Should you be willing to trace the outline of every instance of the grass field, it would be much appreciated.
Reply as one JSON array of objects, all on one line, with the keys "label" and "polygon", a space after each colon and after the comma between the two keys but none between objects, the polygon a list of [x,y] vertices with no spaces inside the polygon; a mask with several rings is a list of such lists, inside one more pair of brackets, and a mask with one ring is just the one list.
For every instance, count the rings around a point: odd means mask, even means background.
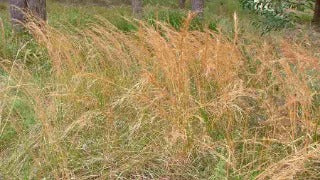
[{"label": "grass field", "polygon": [[130,6],[119,4],[104,6],[52,2],[48,3],[48,23],[40,28],[34,21],[26,25],[27,33],[13,33],[8,16],[7,4],[0,4],[0,178],[9,179],[218,179],[319,179],[320,175],[320,94],[320,68],[319,61],[320,35],[309,24],[310,16],[306,15],[299,24],[265,32],[265,28],[269,21],[241,8],[237,1],[229,0],[213,1],[206,5],[204,22],[192,18],[186,10],[178,10],[176,4],[171,1],[162,1],[158,4],[151,0],[146,3],[144,20],[140,21],[132,19]]}]

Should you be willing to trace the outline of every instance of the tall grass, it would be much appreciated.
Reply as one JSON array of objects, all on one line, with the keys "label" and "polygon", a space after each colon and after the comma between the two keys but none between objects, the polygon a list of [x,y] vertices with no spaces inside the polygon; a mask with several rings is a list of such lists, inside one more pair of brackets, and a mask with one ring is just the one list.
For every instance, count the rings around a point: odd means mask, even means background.
[{"label": "tall grass", "polygon": [[[234,29],[232,39],[222,33],[205,29],[201,31],[189,31],[192,15],[188,16],[180,30],[157,21],[152,25],[140,21],[129,24],[136,24],[137,32],[124,32],[105,19],[97,16],[87,28],[72,27],[57,29],[49,25],[30,22],[26,26],[38,46],[37,54],[32,54],[28,51],[23,51],[25,56],[34,56],[36,60],[31,66],[18,59],[24,57],[20,54],[16,59],[0,58],[1,75],[0,92],[0,174],[7,179],[118,179],[255,179],[318,178],[320,150],[319,141],[319,119],[320,115],[319,96],[319,57],[307,46],[309,38],[302,41],[277,37],[270,40],[258,37],[248,37],[244,34],[239,34],[241,26],[235,13]],[[35,69],[31,67],[42,67],[47,62],[51,68],[45,69]]]}]

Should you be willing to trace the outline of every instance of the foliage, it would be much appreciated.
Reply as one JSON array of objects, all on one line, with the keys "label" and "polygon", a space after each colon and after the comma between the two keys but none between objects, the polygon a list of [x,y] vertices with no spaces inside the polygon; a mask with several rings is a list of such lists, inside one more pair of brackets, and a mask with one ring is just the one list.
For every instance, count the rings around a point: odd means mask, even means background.
[{"label": "foliage", "polygon": [[299,13],[312,9],[314,0],[306,0],[302,1],[292,0],[239,0],[243,8],[248,9],[255,12],[259,15],[265,17],[263,20],[260,20],[260,23],[256,24],[260,27],[264,29],[263,32],[269,32],[272,30],[277,30],[285,28],[285,27],[293,25],[294,21],[300,18]]}]

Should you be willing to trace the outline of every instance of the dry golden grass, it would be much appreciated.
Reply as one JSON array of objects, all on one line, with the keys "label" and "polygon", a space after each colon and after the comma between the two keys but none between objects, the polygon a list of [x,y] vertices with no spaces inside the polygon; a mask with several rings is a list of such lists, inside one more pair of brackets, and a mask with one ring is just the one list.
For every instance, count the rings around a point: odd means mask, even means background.
[{"label": "dry golden grass", "polygon": [[[313,100],[318,93],[314,86],[319,86],[319,59],[309,50],[289,39],[274,39],[270,41],[262,38],[251,46],[244,44],[235,13],[235,38],[231,40],[221,33],[216,33],[206,29],[202,31],[188,31],[192,15],[186,19],[184,28],[179,31],[157,21],[156,27],[138,21],[139,30],[134,33],[124,33],[102,18],[97,17],[96,22],[83,31],[73,29],[77,34],[55,29],[45,24],[28,23],[27,27],[38,43],[46,49],[53,70],[43,83],[39,84],[26,66],[15,61],[1,60],[1,67],[7,74],[0,85],[0,136],[9,125],[17,134],[15,140],[0,149],[0,171],[4,177],[35,179],[43,178],[58,179],[217,179],[225,178],[256,179],[293,179],[299,177],[318,178],[316,170],[319,166],[319,154],[318,129],[320,110]],[[14,107],[15,99],[22,99],[34,114],[35,124],[27,129],[22,126],[23,117]]]}]

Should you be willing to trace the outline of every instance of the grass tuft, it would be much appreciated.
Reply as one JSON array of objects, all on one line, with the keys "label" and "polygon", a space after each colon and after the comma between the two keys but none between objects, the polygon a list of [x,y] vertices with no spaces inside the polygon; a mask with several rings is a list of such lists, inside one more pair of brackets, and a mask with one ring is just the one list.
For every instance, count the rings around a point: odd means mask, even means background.
[{"label": "grass tuft", "polygon": [[[246,32],[243,28],[246,24],[236,12],[226,20],[214,21],[207,27],[203,21],[194,29],[194,15],[185,15],[180,11],[169,10],[157,13],[150,13],[146,21],[134,22],[123,13],[118,19],[109,20],[110,16],[86,16],[81,22],[72,16],[58,23],[54,20],[48,24],[31,21],[25,25],[29,34],[10,34],[6,23],[1,19],[0,25],[1,47],[7,47],[0,50],[0,174],[6,179],[173,179],[269,179],[319,177],[319,126],[320,108],[319,104],[320,76],[319,54],[312,47],[318,47],[317,42],[313,41],[314,33],[302,36],[300,30],[283,37],[281,33],[261,38],[258,33]],[[234,3],[227,3],[232,8]]]}]

